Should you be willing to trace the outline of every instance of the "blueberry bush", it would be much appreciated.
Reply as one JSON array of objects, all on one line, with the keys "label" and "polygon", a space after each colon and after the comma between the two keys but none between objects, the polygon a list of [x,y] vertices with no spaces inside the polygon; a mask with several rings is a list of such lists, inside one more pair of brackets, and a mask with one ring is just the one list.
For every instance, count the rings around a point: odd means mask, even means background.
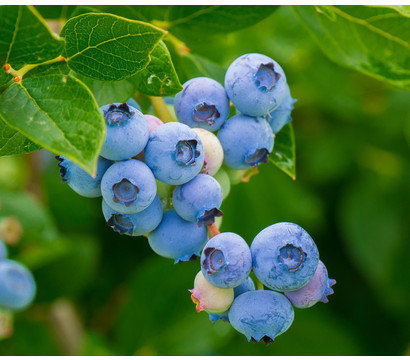
[{"label": "blueberry bush", "polygon": [[410,282],[409,241],[410,47],[410,7],[405,5],[377,6],[237,6],[219,5],[39,6],[0,6],[0,296],[0,355],[410,355]]}]

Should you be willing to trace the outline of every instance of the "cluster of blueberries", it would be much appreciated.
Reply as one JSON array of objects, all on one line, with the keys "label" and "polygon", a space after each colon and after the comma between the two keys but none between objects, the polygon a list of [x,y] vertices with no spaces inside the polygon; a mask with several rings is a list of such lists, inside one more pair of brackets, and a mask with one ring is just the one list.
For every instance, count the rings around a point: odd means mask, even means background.
[{"label": "cluster of blueberries", "polygon": [[[68,159],[59,155],[60,173],[64,182],[81,195],[88,197],[103,196],[102,209],[106,222],[114,231],[132,236],[147,235],[149,244],[156,253],[179,262],[201,258],[201,270],[195,278],[195,287],[191,292],[198,311],[207,310],[212,321],[219,319],[227,320],[239,331],[255,341],[262,339],[268,342],[288,328],[293,320],[293,306],[308,307],[320,300],[325,301],[333,281],[328,279],[326,269],[319,260],[317,248],[308,234],[299,226],[288,223],[275,224],[262,231],[254,240],[251,249],[241,237],[233,233],[219,233],[216,227],[223,214],[220,207],[230,188],[230,181],[239,173],[267,162],[274,145],[275,134],[291,119],[290,115],[295,101],[291,96],[284,72],[277,62],[262,54],[246,54],[235,60],[227,70],[224,87],[213,79],[201,77],[188,80],[172,101],[178,122],[163,122],[155,116],[143,115],[138,104],[132,99],[125,103],[113,103],[100,107],[106,122],[106,137],[99,157],[96,176],[92,177]],[[272,290],[257,290],[249,276],[252,269],[261,282]],[[275,291],[286,291],[285,296]]]},{"label": "cluster of blueberries", "polygon": [[0,240],[0,309],[13,312],[23,310],[33,301],[36,291],[36,285],[33,277],[29,269],[28,269],[22,264],[16,261],[8,259],[8,251],[4,242]]}]

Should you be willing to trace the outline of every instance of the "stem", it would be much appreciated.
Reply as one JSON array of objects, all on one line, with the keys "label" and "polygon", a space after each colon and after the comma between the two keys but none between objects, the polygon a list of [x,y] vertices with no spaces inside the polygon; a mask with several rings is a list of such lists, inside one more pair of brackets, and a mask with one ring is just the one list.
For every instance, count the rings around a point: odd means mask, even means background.
[{"label": "stem", "polygon": [[164,123],[171,122],[175,122],[175,120],[172,115],[168,109],[166,104],[163,98],[159,97],[149,96],[148,98],[153,106],[156,113],[159,119],[163,121]]},{"label": "stem", "polygon": [[185,43],[169,33],[167,33],[166,36],[167,40],[169,40],[172,44],[179,55],[185,55],[189,53],[190,51],[190,50]]},{"label": "stem", "polygon": [[215,223],[211,225],[208,225],[207,227],[209,235],[209,238],[211,238],[219,234],[220,234],[220,232]]},{"label": "stem", "polygon": [[258,280],[260,279],[256,279],[257,290],[264,290],[264,285]]}]

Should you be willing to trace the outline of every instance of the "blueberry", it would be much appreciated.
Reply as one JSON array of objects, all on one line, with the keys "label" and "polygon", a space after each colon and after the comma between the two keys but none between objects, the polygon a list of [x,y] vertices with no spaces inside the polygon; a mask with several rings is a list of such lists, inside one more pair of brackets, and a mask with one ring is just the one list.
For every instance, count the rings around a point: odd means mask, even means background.
[{"label": "blueberry", "polygon": [[328,301],[327,296],[333,294],[333,290],[331,287],[337,282],[333,279],[329,279],[328,276],[327,270],[323,262],[319,260],[318,266],[316,271],[313,277],[308,284],[297,290],[288,292],[285,292],[285,296],[289,299],[294,306],[298,308],[308,308],[314,305],[320,301],[327,303]]},{"label": "blueberry", "polygon": [[243,115],[236,115],[228,120],[221,128],[217,134],[224,151],[224,163],[229,167],[235,169],[244,169],[252,167],[256,167],[260,163],[265,163],[269,161],[268,157],[273,148],[274,139],[272,130],[267,122],[262,118],[256,118]]},{"label": "blueberry", "polygon": [[204,153],[202,144],[199,138],[191,128],[184,124],[173,122],[175,123],[167,123],[155,129],[150,136],[148,143],[145,149],[145,157],[146,163],[151,169],[157,179],[165,183],[172,185],[179,185],[187,182],[192,179],[201,171],[204,160]]},{"label": "blueberry", "polygon": [[286,331],[292,323],[294,318],[294,312],[291,304],[285,296],[277,292],[266,290],[255,290],[246,292],[238,296],[234,301],[229,311],[229,320],[232,326],[238,331],[246,336],[249,341],[258,342],[262,339],[267,344],[272,343],[276,337]]},{"label": "blueberry", "polygon": [[222,190],[220,185],[212,176],[204,174],[198,174],[195,178],[184,184],[176,187],[173,193],[173,205],[175,210],[184,220],[192,222],[197,222],[199,227],[203,224],[208,225],[212,225],[215,221],[215,217],[224,215],[219,209],[222,202]]},{"label": "blueberry", "polygon": [[145,118],[148,124],[149,130],[149,134],[150,134],[158,127],[164,124],[160,119],[155,116],[151,115],[144,115]]},{"label": "blueberry", "polygon": [[286,94],[286,78],[283,70],[279,64],[272,59],[264,55],[254,53],[243,55],[235,60],[229,67],[225,76],[225,88],[229,98],[237,109],[244,114],[252,116],[264,116],[275,110],[282,102]]},{"label": "blueberry", "polygon": [[223,288],[233,288],[241,284],[248,276],[252,267],[252,256],[248,245],[244,239],[235,233],[225,232],[212,237],[207,243],[204,248],[201,255],[201,268],[205,277],[212,285]]},{"label": "blueberry", "polygon": [[275,110],[270,114],[265,117],[271,128],[274,134],[278,133],[283,127],[286,124],[292,120],[291,113],[293,109],[293,105],[297,100],[293,99],[290,93],[289,87],[287,85],[286,89],[287,89],[285,98],[276,110]]},{"label": "blueberry", "polygon": [[102,202],[102,208],[105,219],[108,225],[113,228],[113,230],[121,234],[125,234],[133,236],[139,236],[147,234],[155,229],[161,222],[163,213],[162,210],[162,205],[161,201],[157,195],[152,203],[145,209],[140,212],[132,214],[124,214],[116,211],[109,207],[105,201]]},{"label": "blueberry", "polygon": [[224,155],[222,146],[216,135],[209,131],[204,129],[198,128],[193,129],[200,139],[202,143],[204,150],[204,167],[203,172],[212,176],[216,174],[220,168],[223,162]]},{"label": "blueberry", "polygon": [[174,105],[176,114],[179,121],[191,127],[196,127],[203,128],[210,131],[217,131],[226,120],[229,114],[229,101],[225,89],[215,80],[205,77],[198,77],[187,81],[183,86],[184,89],[175,96]]},{"label": "blueberry", "polygon": [[8,252],[6,244],[0,239],[0,260],[5,259],[8,257]]},{"label": "blueberry", "polygon": [[194,289],[190,290],[191,296],[192,301],[196,304],[196,308],[197,312],[203,311],[205,310],[216,314],[225,312],[231,305],[234,298],[234,289],[226,289],[218,288],[209,283],[204,277],[201,271],[197,273],[194,282]]},{"label": "blueberry", "polygon": [[131,98],[128,99],[126,103],[130,106],[133,107],[141,112],[142,112],[140,105],[138,104],[136,100],[131,97]]},{"label": "blueberry", "polygon": [[21,310],[25,308],[33,301],[36,291],[36,287],[35,282],[31,273],[25,266],[15,261],[4,259],[0,261],[0,307],[12,310]]},{"label": "blueberry", "polygon": [[135,108],[124,103],[114,103],[103,106],[100,108],[106,120],[106,137],[100,155],[111,160],[125,160],[137,155],[143,150],[147,143],[149,136],[149,128],[146,120],[142,113]]},{"label": "blueberry", "polygon": [[78,194],[85,197],[97,197],[101,196],[101,179],[106,171],[114,162],[99,156],[97,164],[97,171],[95,177],[90,176],[87,172],[69,160],[62,156],[55,156],[59,161],[60,174],[62,179],[62,183],[66,183]]},{"label": "blueberry", "polygon": [[101,181],[101,190],[103,198],[111,208],[121,213],[129,214],[139,212],[147,208],[152,202],[156,195],[156,184],[154,176],[149,168],[142,162],[138,160],[131,159],[124,161],[116,162],[108,168]]},{"label": "blueberry", "polygon": [[318,250],[313,240],[305,230],[296,224],[291,223],[281,222],[270,226],[261,231],[254,239],[251,245],[251,249],[253,265],[253,270],[257,278],[266,286],[277,291],[291,291],[296,290],[306,285],[312,278],[318,266],[319,256]]},{"label": "blueberry", "polygon": [[150,245],[154,252],[164,257],[174,259],[176,263],[195,259],[199,257],[199,252],[208,240],[208,234],[205,226],[199,227],[193,222],[188,222],[183,219],[173,210],[169,210],[164,213],[160,225],[152,232],[148,234],[148,240]]}]

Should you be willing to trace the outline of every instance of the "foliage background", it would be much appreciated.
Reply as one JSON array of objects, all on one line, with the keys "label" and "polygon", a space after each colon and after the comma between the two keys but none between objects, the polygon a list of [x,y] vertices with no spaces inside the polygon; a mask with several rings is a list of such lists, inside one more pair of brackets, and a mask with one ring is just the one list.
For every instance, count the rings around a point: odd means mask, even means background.
[{"label": "foliage background", "polygon": [[[271,164],[261,166],[259,175],[252,177],[250,182],[233,186],[222,207],[225,214],[221,230],[237,232],[250,243],[255,235],[265,227],[280,221],[295,222],[307,230],[315,240],[330,276],[338,281],[329,302],[306,310],[296,310],[294,324],[270,346],[249,343],[227,323],[219,322],[212,324],[205,313],[196,314],[188,292],[199,267],[199,261],[177,265],[152,253],[145,238],[134,238],[118,235],[105,225],[101,212],[101,199],[83,199],[60,182],[57,163],[46,151],[0,159],[1,216],[4,208],[12,208],[25,228],[21,244],[11,249],[12,256],[31,266],[38,285],[38,294],[34,305],[24,312],[16,314],[14,336],[1,342],[0,355],[60,355],[65,354],[110,355],[402,355],[410,353],[410,265],[408,259],[410,248],[409,185],[410,97],[408,92],[336,64],[326,57],[289,6],[281,6],[276,12],[252,27],[224,35],[206,36],[193,42],[192,51],[215,62],[226,69],[233,60],[244,53],[257,52],[271,56],[283,66],[294,97],[298,99],[293,114],[297,151],[297,180],[293,181]],[[42,200],[35,203],[28,191]],[[182,82],[191,76],[179,73]]]}]

